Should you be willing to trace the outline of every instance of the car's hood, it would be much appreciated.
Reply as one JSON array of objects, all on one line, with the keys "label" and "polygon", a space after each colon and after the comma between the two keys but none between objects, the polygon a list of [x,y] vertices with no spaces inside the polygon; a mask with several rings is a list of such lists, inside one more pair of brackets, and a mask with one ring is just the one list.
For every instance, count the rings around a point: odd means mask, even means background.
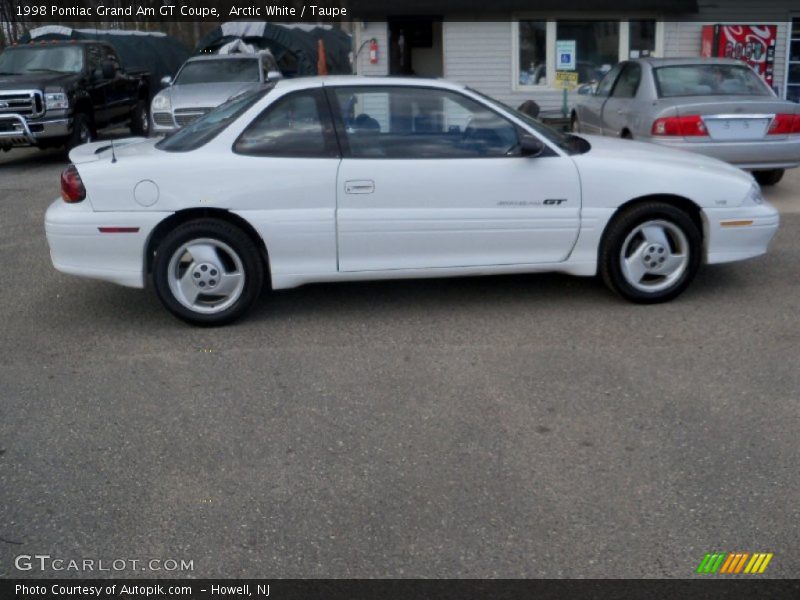
[{"label": "car's hood", "polygon": [[39,72],[19,75],[0,75],[0,91],[22,90],[30,90],[34,89],[38,90],[56,88],[63,88],[69,86],[82,76],[80,74],[66,73],[55,73]]},{"label": "car's hood", "polygon": [[665,194],[678,196],[689,199],[701,207],[738,206],[755,183],[752,175],[730,164],[696,153],[664,147],[657,144],[580,134],[592,146],[590,151],[572,157],[578,169],[588,205],[617,205],[636,198]]},{"label": "car's hood", "polygon": [[578,134],[589,142],[591,146],[590,154],[621,160],[628,160],[632,166],[642,161],[654,162],[666,166],[682,167],[704,171],[712,170],[718,172],[722,171],[751,181],[751,176],[740,169],[723,161],[697,153],[670,148],[653,143],[647,143],[601,136]]},{"label": "car's hood", "polygon": [[259,83],[205,83],[185,85],[175,84],[165,91],[170,97],[173,110],[185,108],[206,108],[215,107],[223,103],[233,96],[245,91],[256,88]]},{"label": "car's hood", "polygon": [[153,153],[155,144],[162,138],[152,138],[133,137],[121,139],[100,141],[81,145],[73,149],[69,154],[70,161],[76,165],[99,161],[105,159],[111,160],[116,157],[118,161],[126,157],[139,156]]}]

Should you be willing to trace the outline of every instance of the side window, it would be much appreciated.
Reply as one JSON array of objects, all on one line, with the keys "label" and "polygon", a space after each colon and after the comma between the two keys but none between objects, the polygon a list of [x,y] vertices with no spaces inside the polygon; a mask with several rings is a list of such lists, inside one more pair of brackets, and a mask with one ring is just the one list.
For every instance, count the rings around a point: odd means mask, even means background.
[{"label": "side window", "polygon": [[99,46],[92,44],[87,47],[87,54],[88,68],[90,73],[94,73],[100,69],[101,69],[102,58],[102,54]]},{"label": "side window", "polygon": [[287,94],[269,106],[250,123],[234,144],[233,151],[239,154],[272,157],[323,158],[338,156],[333,129],[321,91],[312,90]]},{"label": "side window", "polygon": [[596,96],[607,97],[610,93],[617,78],[622,68],[622,64],[618,64],[610,70],[600,82],[595,93]]},{"label": "side window", "polygon": [[635,98],[641,79],[641,68],[639,64],[635,63],[628,63],[623,70],[613,90],[612,96],[616,98]]},{"label": "side window", "polygon": [[116,70],[119,71],[121,68],[120,62],[115,50],[109,46],[103,46],[103,61],[111,62]]},{"label": "side window", "polygon": [[512,156],[518,154],[518,133],[515,125],[481,103],[455,92],[429,88],[375,86],[371,87],[333,87],[333,102],[341,137],[346,142],[348,155],[355,158],[483,158]]}]

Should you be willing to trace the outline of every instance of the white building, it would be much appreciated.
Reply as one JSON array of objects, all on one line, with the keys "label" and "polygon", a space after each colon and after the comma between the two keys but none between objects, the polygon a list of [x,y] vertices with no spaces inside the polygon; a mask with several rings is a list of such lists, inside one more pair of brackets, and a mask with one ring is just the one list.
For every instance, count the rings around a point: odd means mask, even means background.
[{"label": "white building", "polygon": [[[778,95],[799,101],[800,95],[800,3],[795,6],[785,0],[720,0],[713,2],[690,0],[629,0],[627,4],[638,7],[636,11],[607,10],[562,12],[524,9],[531,6],[558,5],[557,1],[541,2],[501,0],[503,6],[518,5],[518,10],[494,15],[490,21],[463,14],[354,22],[353,29],[357,73],[365,75],[411,74],[429,77],[441,77],[463,83],[515,106],[529,99],[536,101],[544,111],[558,111],[563,105],[563,92],[555,85],[559,53],[574,43],[575,67],[580,82],[598,78],[615,63],[633,57],[649,55],[663,57],[700,56],[704,25],[739,24],[766,26],[774,34],[772,84]],[[377,44],[377,62],[370,62],[370,42],[373,38]],[[604,5],[622,5],[625,0],[617,0]],[[745,41],[739,50],[750,52]],[[461,0],[452,5],[462,7],[466,4]]]}]

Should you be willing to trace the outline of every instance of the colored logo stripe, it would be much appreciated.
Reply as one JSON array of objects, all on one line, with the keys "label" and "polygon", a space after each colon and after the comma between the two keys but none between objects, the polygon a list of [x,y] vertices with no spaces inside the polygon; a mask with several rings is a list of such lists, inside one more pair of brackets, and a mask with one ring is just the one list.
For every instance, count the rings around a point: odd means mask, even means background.
[{"label": "colored logo stripe", "polygon": [[759,574],[764,573],[773,556],[773,553],[740,553],[707,553],[695,571],[699,574],[738,574],[742,573],[749,574]]}]

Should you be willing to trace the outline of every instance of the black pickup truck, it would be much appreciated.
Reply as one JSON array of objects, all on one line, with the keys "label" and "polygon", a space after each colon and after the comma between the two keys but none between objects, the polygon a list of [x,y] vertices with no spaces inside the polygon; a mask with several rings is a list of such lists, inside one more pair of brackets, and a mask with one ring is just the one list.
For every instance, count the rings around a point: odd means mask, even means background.
[{"label": "black pickup truck", "polygon": [[70,41],[33,43],[8,47],[0,55],[0,149],[7,151],[14,147],[35,146],[42,148],[61,147],[71,148],[94,139],[99,129],[128,123],[133,135],[149,134],[149,119],[150,75],[144,71],[124,71],[115,50],[109,43],[93,41]]}]

